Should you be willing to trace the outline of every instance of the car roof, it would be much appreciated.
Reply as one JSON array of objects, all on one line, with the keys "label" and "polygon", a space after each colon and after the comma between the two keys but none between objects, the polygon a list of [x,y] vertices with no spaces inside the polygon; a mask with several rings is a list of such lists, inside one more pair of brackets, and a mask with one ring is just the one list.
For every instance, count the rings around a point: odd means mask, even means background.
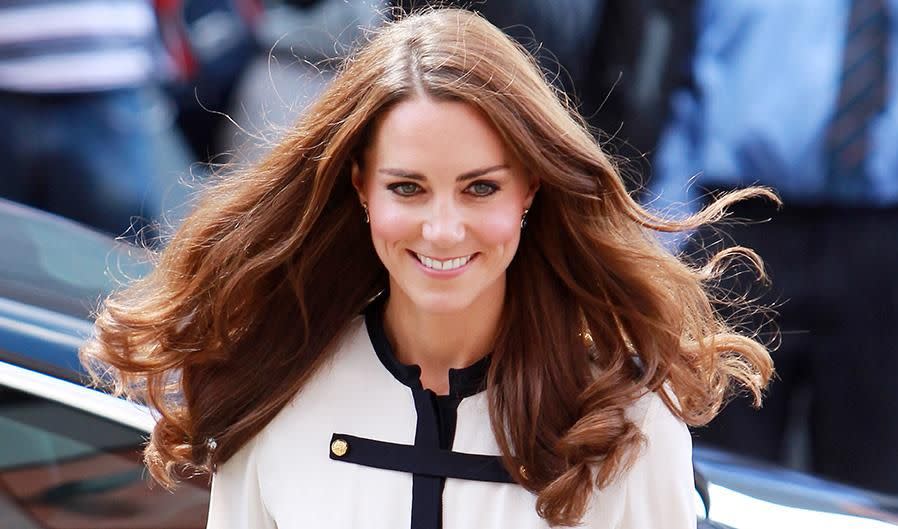
[{"label": "car roof", "polygon": [[0,198],[0,297],[87,321],[98,304],[109,292],[128,281],[146,273],[150,268],[148,252],[81,225],[73,221]]},{"label": "car roof", "polygon": [[0,360],[64,379],[80,382],[85,374],[76,357],[79,346],[92,332],[92,314],[107,295],[126,283],[145,274],[151,268],[149,252],[67,219],[0,198]]}]

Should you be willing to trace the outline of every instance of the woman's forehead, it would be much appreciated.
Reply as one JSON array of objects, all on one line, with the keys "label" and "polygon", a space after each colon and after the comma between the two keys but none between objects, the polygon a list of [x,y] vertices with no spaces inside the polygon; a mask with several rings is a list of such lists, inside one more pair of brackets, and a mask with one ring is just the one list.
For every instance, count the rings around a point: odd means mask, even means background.
[{"label": "woman's forehead", "polygon": [[398,103],[379,119],[366,152],[367,160],[377,166],[389,165],[411,170],[417,165],[466,171],[463,167],[470,166],[474,168],[490,164],[503,164],[509,162],[507,150],[502,139],[488,118],[478,109],[468,103],[421,98],[415,98]]}]

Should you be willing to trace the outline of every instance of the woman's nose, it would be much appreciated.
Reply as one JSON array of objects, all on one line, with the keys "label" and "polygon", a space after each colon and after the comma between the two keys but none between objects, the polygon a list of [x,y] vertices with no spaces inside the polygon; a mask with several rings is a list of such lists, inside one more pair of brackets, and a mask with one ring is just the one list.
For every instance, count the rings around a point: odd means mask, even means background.
[{"label": "woman's nose", "polygon": [[465,228],[463,218],[461,214],[453,204],[436,204],[429,216],[423,224],[422,231],[423,238],[435,244],[447,246],[461,242],[465,236]]}]

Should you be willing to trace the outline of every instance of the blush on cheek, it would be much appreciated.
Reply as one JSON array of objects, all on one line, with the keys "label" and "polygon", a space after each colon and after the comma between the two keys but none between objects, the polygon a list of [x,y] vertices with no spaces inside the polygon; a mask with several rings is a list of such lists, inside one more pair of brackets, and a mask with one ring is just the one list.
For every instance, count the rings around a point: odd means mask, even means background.
[{"label": "blush on cheek", "polygon": [[507,211],[496,211],[479,218],[476,224],[477,239],[488,245],[506,245],[517,241],[520,234],[520,219],[513,215],[509,215]]},{"label": "blush on cheek", "polygon": [[373,238],[382,240],[388,244],[396,241],[414,239],[417,227],[417,223],[407,214],[403,214],[399,208],[388,205],[378,206],[376,214],[372,214],[371,221],[371,228]]}]

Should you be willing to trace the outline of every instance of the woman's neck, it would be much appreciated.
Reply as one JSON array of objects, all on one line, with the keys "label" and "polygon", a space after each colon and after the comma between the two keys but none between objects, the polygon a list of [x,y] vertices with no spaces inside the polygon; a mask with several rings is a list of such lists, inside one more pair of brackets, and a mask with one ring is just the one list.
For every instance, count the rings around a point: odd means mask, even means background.
[{"label": "woman's neck", "polygon": [[384,327],[397,359],[404,364],[415,364],[421,368],[421,382],[424,387],[440,395],[449,393],[448,370],[470,366],[489,354],[492,350],[503,307],[504,284],[499,288],[487,291],[465,310],[459,312],[437,313],[420,310],[405,294],[393,288],[384,312]]}]

